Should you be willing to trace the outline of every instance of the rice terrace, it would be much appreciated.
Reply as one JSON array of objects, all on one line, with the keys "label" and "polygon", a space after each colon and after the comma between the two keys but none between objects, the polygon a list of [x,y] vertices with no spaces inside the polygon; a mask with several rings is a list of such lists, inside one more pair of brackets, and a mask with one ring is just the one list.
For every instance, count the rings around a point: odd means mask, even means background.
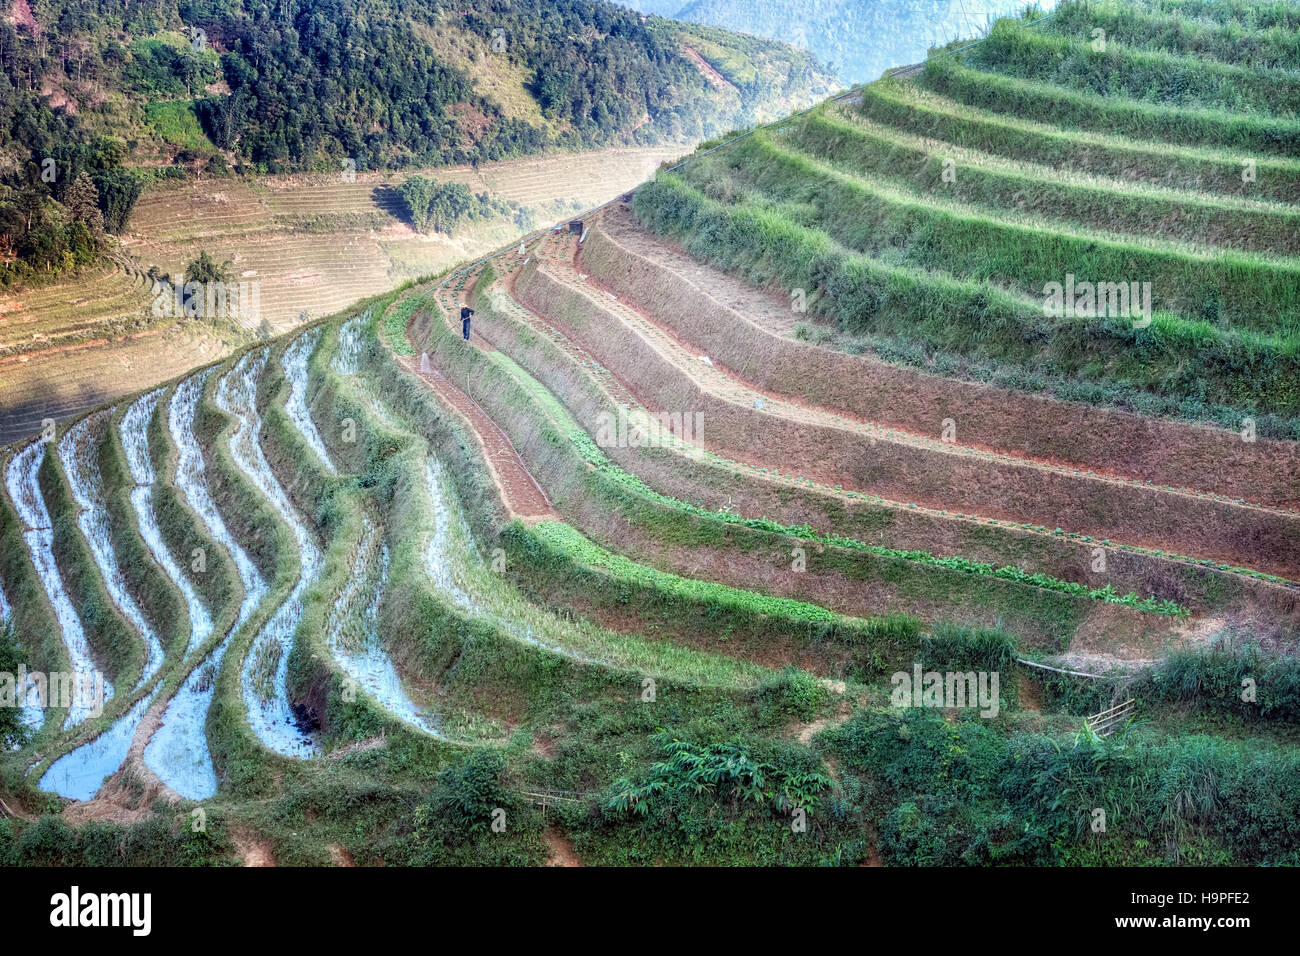
[{"label": "rice terrace", "polygon": [[[258,38],[280,14],[237,2],[238,15],[163,4],[155,12],[18,0],[0,42],[15,104],[6,157],[41,102],[100,201],[118,176],[149,177],[118,229],[82,227],[77,184],[25,206],[21,172],[4,171],[7,239],[0,383],[8,445],[0,450],[0,860],[10,866],[1295,866],[1300,860],[1300,4],[1293,0],[1064,0],[1052,9],[1010,8],[877,76],[847,76],[788,43],[706,24],[706,4],[516,1],[380,5],[407,25],[348,34],[350,47],[447,63],[445,125],[409,121],[407,101],[377,85],[310,109],[288,49]],[[87,68],[101,92],[54,111],[49,89],[82,90],[71,60],[29,90],[14,50],[62,21],[127,52]],[[292,51],[332,50],[360,3],[295,1]],[[25,211],[66,216],[67,268],[51,267],[21,236]],[[260,283],[255,320],[206,315],[210,281],[237,302],[240,283]],[[188,63],[180,91],[139,79],[171,55]],[[103,123],[142,122],[104,166]],[[549,71],[537,51],[571,50],[570,73]],[[203,28],[206,46],[165,40],[183,27]]]}]

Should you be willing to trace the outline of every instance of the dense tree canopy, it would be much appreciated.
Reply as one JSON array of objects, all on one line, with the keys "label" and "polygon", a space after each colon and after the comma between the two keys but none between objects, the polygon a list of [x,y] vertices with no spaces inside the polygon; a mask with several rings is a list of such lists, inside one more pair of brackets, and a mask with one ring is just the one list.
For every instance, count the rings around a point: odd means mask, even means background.
[{"label": "dense tree canopy", "polygon": [[[232,166],[252,172],[397,168],[482,162],[553,149],[702,137],[753,121],[752,101],[777,89],[750,84],[725,88],[709,81],[685,54],[678,36],[646,22],[632,10],[599,0],[224,0],[157,0],[148,4],[103,0],[31,0],[32,15],[0,26],[0,284],[59,272],[91,260],[104,249],[103,234],[121,231],[145,182],[152,177],[227,172]],[[763,64],[760,74],[780,74],[779,87],[822,92],[812,60],[778,44],[732,35],[718,50],[739,62],[754,54]],[[509,77],[523,103],[508,108],[475,87],[483,73]],[[98,216],[86,204],[93,193]]]},{"label": "dense tree canopy", "polygon": [[509,205],[499,200],[495,200],[487,193],[474,194],[463,184],[437,181],[423,176],[412,176],[398,190],[405,203],[413,225],[420,232],[439,232],[452,233],[459,224],[507,214],[511,211]]}]

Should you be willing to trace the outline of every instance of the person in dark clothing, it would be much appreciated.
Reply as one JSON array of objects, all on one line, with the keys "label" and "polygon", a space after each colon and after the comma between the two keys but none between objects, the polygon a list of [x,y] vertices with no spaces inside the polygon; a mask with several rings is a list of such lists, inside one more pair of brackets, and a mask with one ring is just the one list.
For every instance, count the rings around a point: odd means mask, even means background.
[{"label": "person in dark clothing", "polygon": [[466,306],[462,306],[461,310],[462,330],[464,339],[468,341],[470,337],[471,316],[474,314],[474,310]]}]

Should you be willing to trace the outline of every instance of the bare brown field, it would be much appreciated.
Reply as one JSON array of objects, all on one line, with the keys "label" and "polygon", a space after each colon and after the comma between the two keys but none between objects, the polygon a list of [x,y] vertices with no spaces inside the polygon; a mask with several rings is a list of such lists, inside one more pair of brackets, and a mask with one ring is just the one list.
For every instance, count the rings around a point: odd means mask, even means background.
[{"label": "bare brown field", "polygon": [[[342,174],[284,175],[250,182],[211,180],[152,190],[140,198],[122,243],[143,270],[153,265],[173,274],[202,250],[232,265],[233,278],[260,283],[260,313],[275,332],[283,332],[308,319],[331,314],[358,300],[490,251],[522,232],[513,222],[502,220],[465,227],[454,236],[418,234],[398,217],[394,189],[416,172],[392,173],[357,173],[346,179]],[[579,210],[605,201],[646,179],[662,161],[676,157],[680,147],[659,147],[544,156],[473,167],[461,166],[419,172],[444,181],[455,182],[531,209],[539,225],[563,216],[563,206]]]},{"label": "bare brown field", "polygon": [[1066,529],[1106,540],[1124,540],[1148,548],[1236,562],[1294,578],[1300,522],[1284,509],[1231,502],[1197,491],[1184,491],[1110,477],[1101,472],[995,453],[931,437],[907,434],[794,397],[752,388],[713,362],[682,325],[677,310],[647,316],[575,269],[571,245],[558,260],[540,257],[522,269],[516,283],[521,302],[580,343],[654,411],[700,410],[708,422],[703,443],[717,452],[760,467],[794,470],[822,482],[899,501]]},{"label": "bare brown field", "polygon": [[[347,182],[342,175],[283,175],[260,180],[216,179],[152,187],[140,198],[120,246],[132,271],[105,265],[68,281],[0,296],[0,440],[8,441],[38,430],[42,418],[61,418],[167,379],[198,363],[215,360],[259,328],[264,318],[275,333],[346,308],[352,303],[483,254],[517,237],[523,230],[507,219],[468,226],[454,236],[418,234],[397,216],[393,189],[415,172],[389,174],[358,173]],[[663,162],[677,157],[681,146],[552,155],[422,172],[527,207],[540,225],[563,217],[566,211],[597,205],[644,181]],[[232,280],[259,283],[260,318],[168,333],[172,320],[152,317],[150,285],[143,275],[151,266],[176,275],[201,251],[230,264]]]},{"label": "bare brown field", "polygon": [[[1012,562],[1070,581],[1089,583],[1096,538],[1056,533],[1043,527],[925,505],[858,494],[837,485],[809,482],[801,467],[793,475],[770,467],[765,439],[755,443],[757,463],[746,460],[749,448],[730,460],[705,460],[688,453],[654,455],[631,447],[606,447],[609,457],[664,491],[685,500],[697,500],[714,509],[770,516],[792,525],[806,524],[904,549],[963,555],[992,564]],[[499,261],[503,270],[490,287],[479,282],[457,294],[444,289],[437,298],[444,315],[453,315],[462,301],[492,304],[475,320],[474,345],[511,354],[557,395],[581,423],[594,434],[603,415],[616,414],[617,407],[645,407],[626,381],[539,313],[523,307],[516,297],[516,282],[524,271],[522,256]],[[1300,591],[1163,552],[1133,546],[1125,539],[1108,542],[1107,580],[1136,593],[1170,595],[1199,614],[1226,616],[1268,635],[1291,632],[1300,612]],[[571,253],[566,244],[549,242],[532,249],[545,262],[558,262]],[[547,458],[546,448],[534,448],[529,436],[515,435],[522,451]],[[562,482],[562,476],[539,464],[549,481]],[[608,519],[596,508],[588,520],[602,522]]]},{"label": "bare brown field", "polygon": [[980,384],[963,382],[889,364],[869,355],[854,355],[796,340],[795,327],[800,315],[791,310],[789,302],[689,257],[676,245],[640,227],[626,205],[618,203],[596,218],[577,262],[580,272],[589,272],[641,310],[671,317],[673,326],[714,361],[756,388],[798,396],[822,406],[921,436],[940,437],[945,419],[954,422],[958,444],[1061,463],[1099,474],[1137,479],[1168,487],[1198,489],[1287,509],[1300,505],[1300,448],[1297,443],[1264,439],[1248,443],[1227,429],[1151,418],[1108,408],[1067,402]]},{"label": "bare brown field", "polygon": [[150,325],[148,287],[144,277],[105,263],[64,281],[44,286],[35,286],[0,295],[0,359],[21,354],[44,352],[51,347],[108,335],[141,331]]},{"label": "bare brown field", "polygon": [[33,357],[20,356],[0,364],[0,442],[9,442],[41,430],[43,419],[61,420],[125,395],[129,395],[176,376],[197,365],[214,360],[228,353],[235,343],[201,324],[175,325],[136,337],[120,337],[98,344],[70,346],[65,350]]}]

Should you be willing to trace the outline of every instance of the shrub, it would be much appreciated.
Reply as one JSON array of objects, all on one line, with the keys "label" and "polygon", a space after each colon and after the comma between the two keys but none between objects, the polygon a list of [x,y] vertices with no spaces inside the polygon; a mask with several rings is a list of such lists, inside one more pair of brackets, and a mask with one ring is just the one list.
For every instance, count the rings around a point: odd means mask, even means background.
[{"label": "shrub", "polygon": [[821,709],[828,693],[825,687],[809,673],[793,668],[785,668],[780,673],[765,679],[758,691],[760,717],[764,723],[791,718],[806,722],[812,720]]},{"label": "shrub", "polygon": [[439,776],[437,785],[424,808],[423,822],[436,819],[450,824],[452,829],[460,834],[475,834],[487,832],[491,828],[493,811],[511,804],[513,799],[501,784],[500,779],[506,768],[505,758],[498,752],[489,748],[472,751],[460,764],[445,769]]}]

